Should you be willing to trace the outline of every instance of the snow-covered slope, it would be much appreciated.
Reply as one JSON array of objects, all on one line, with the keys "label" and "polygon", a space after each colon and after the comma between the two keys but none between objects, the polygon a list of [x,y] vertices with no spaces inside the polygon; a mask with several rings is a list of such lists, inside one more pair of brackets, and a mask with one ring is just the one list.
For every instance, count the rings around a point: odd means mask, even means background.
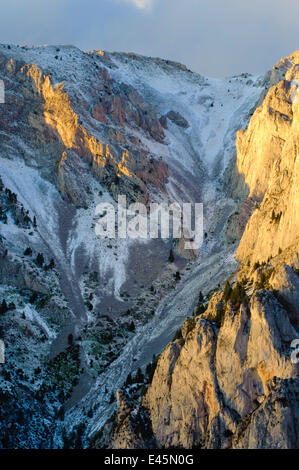
[{"label": "snow-covered slope", "polygon": [[[222,183],[225,170],[235,151],[236,130],[245,128],[267,84],[266,78],[247,75],[220,80],[202,77],[173,62],[134,55],[96,51],[85,53],[72,46],[50,46],[31,48],[0,45],[0,78],[5,84],[5,103],[0,105],[0,174],[3,184],[1,231],[2,266],[0,282],[7,287],[0,299],[15,300],[15,319],[21,312],[20,329],[38,327],[46,336],[43,362],[53,373],[53,382],[47,384],[41,371],[35,386],[50,397],[53,389],[63,383],[67,392],[55,398],[60,418],[66,410],[65,422],[72,428],[88,420],[85,436],[94,434],[110,414],[114,405],[109,404],[111,395],[130,371],[145,365],[152,355],[162,350],[184,318],[194,307],[200,289],[206,294],[236,269],[232,254],[235,247],[227,247],[227,219],[237,209],[237,203],[225,196]],[[95,233],[95,206],[102,201],[115,204],[118,194],[125,194],[129,201],[153,202],[158,201],[203,202],[205,235],[201,258],[186,261],[178,250],[173,264],[168,261],[172,241],[99,240]],[[8,445],[26,447],[23,423]],[[64,367],[65,354],[73,359],[71,370],[64,370],[63,380],[55,375],[57,363]],[[50,445],[42,433],[26,445]],[[20,211],[29,214],[31,222],[24,227],[16,215]],[[54,445],[62,445],[60,423]],[[8,358],[12,355],[15,345],[7,341]],[[36,258],[40,252],[46,261],[40,267]],[[94,419],[86,417],[91,406],[95,407]],[[40,417],[40,407],[33,404],[31,408]],[[181,283],[175,280],[176,271],[181,271]],[[52,258],[56,271],[46,267]],[[18,203],[10,196],[8,190],[16,194]],[[41,339],[33,334],[37,348]],[[53,427],[57,417],[52,409]],[[15,271],[12,266],[17,262],[20,267]],[[32,254],[23,254],[30,247]],[[51,300],[39,297],[48,294]]]}]

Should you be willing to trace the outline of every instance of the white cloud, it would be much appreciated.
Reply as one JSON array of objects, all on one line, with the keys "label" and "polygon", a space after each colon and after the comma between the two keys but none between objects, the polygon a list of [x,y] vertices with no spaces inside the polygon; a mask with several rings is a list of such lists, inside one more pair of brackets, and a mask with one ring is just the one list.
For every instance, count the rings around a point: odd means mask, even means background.
[{"label": "white cloud", "polygon": [[143,9],[150,9],[153,4],[155,0],[119,0],[128,3],[130,3],[134,5],[138,8]]}]

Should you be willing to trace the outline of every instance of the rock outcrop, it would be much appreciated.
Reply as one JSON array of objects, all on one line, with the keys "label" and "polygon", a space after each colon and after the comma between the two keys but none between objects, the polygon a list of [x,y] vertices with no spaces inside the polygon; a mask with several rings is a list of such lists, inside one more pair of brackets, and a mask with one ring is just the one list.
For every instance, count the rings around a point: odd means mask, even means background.
[{"label": "rock outcrop", "polygon": [[[153,380],[143,401],[143,405],[149,409],[154,435],[160,447],[207,448],[291,448],[299,445],[296,430],[299,416],[296,395],[299,386],[298,369],[291,359],[291,344],[298,334],[291,322],[288,312],[270,291],[256,291],[251,297],[249,304],[235,308],[230,302],[226,303],[221,294],[212,299],[207,312],[190,321],[192,329],[182,329],[183,339],[170,344],[160,357]],[[222,310],[219,324],[219,308]]]},{"label": "rock outcrop", "polygon": [[[1,370],[1,447],[74,448],[110,446],[114,448],[197,447],[211,448],[298,447],[297,365],[292,362],[291,342],[298,334],[298,98],[298,52],[283,60],[266,77],[250,77],[246,74],[221,80],[207,79],[173,62],[134,55],[94,51],[87,54],[71,46],[23,47],[0,45],[0,79],[5,81],[5,101],[0,107],[0,230],[0,334],[6,346],[6,365]],[[176,240],[149,240],[98,239],[95,232],[95,208],[102,202],[114,204],[119,194],[126,195],[128,202],[204,202],[203,259],[199,260],[195,251],[184,249],[184,237]],[[130,383],[129,394],[120,389],[117,394],[118,413],[114,421],[115,391],[126,383],[126,375],[136,373],[137,364],[149,370],[146,380],[140,369],[138,385]],[[152,360],[152,353],[161,353],[184,317],[197,308],[157,360]],[[249,127],[238,132],[236,157],[224,171],[234,151],[236,131],[246,127],[252,113]],[[238,270],[231,254],[242,236],[236,257],[242,262]],[[228,275],[231,285],[221,288]],[[226,191],[221,190],[225,171]],[[200,290],[201,303],[196,306]]]},{"label": "rock outcrop", "polygon": [[227,232],[228,242],[235,242],[242,235],[236,256],[242,262],[231,282],[234,287],[232,295],[227,283],[225,291],[219,290],[212,296],[204,312],[185,320],[181,330],[181,337],[171,342],[160,356],[152,381],[142,402],[142,406],[148,409],[154,436],[159,448],[298,448],[299,409],[298,405],[299,371],[298,364],[293,359],[292,343],[298,336],[299,303],[298,256],[299,218],[299,179],[298,156],[299,140],[298,113],[299,53],[297,52],[280,62],[269,76],[270,89],[254,113],[247,129],[238,132],[236,168],[230,168],[231,175],[226,174],[226,182],[231,180],[231,195],[240,201],[239,210],[230,217]]},{"label": "rock outcrop", "polygon": [[[143,147],[141,141],[134,137],[133,132],[141,129],[149,139],[162,143],[164,135],[155,107],[145,101],[139,93],[131,86],[123,83],[119,84],[112,80],[107,70],[95,64],[89,55],[90,79],[83,85],[85,95],[79,97],[69,91],[67,85],[52,73],[33,63],[26,63],[20,56],[17,60],[11,57],[11,50],[1,50],[0,57],[1,76],[7,82],[6,91],[6,106],[0,108],[0,121],[4,131],[0,149],[10,152],[9,148],[16,120],[20,121],[19,136],[16,150],[23,154],[29,164],[38,165],[45,176],[57,185],[62,195],[78,206],[85,207],[89,199],[86,190],[88,186],[87,180],[95,176],[106,186],[115,199],[119,193],[126,194],[131,201],[149,202],[148,185],[156,187],[158,191],[167,192],[165,187],[168,176],[168,169],[165,163],[152,159],[149,152]],[[39,158],[30,158],[39,148]],[[70,78],[65,82],[72,82]]]},{"label": "rock outcrop", "polygon": [[[299,174],[298,159],[299,137],[299,96],[298,92],[299,76],[299,55],[298,51],[282,62],[285,72],[285,78],[271,87],[263,103],[255,112],[246,131],[239,131],[237,138],[237,168],[249,192],[249,196],[257,201],[256,209],[249,220],[237,251],[237,258],[246,264],[250,258],[252,263],[264,261],[284,250],[293,247],[292,253],[289,252],[287,261],[294,258],[298,245],[299,223]],[[278,63],[277,68],[282,66]]]}]

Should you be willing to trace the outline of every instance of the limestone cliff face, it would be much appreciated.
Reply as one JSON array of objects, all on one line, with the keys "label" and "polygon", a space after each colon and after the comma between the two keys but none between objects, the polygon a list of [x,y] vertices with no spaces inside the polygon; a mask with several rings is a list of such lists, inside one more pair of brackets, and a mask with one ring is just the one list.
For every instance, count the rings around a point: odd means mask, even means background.
[{"label": "limestone cliff face", "polygon": [[108,71],[96,65],[93,58],[82,53],[81,59],[87,60],[89,79],[82,85],[78,94],[73,90],[79,87],[74,76],[70,76],[64,81],[53,72],[44,69],[34,63],[26,63],[23,57],[14,58],[11,50],[2,49],[0,56],[0,74],[6,85],[6,107],[0,109],[0,123],[4,131],[0,149],[10,154],[16,122],[18,122],[18,140],[14,142],[15,152],[21,154],[27,163],[40,167],[42,174],[55,183],[63,196],[79,206],[86,206],[88,201],[88,189],[92,176],[100,180],[115,199],[119,193],[124,193],[133,201],[138,200],[148,203],[149,197],[148,185],[152,186],[159,191],[166,192],[165,186],[168,176],[168,168],[164,162],[150,158],[150,154],[133,134],[140,129],[147,138],[154,142],[163,143],[164,133],[154,106],[146,102],[132,86],[117,83],[111,79]]},{"label": "limestone cliff face", "polygon": [[151,431],[151,425],[146,408],[141,407],[137,410],[128,404],[122,395],[120,391],[117,391],[117,404],[118,406],[117,421],[112,437],[110,447],[117,449],[133,449],[140,448],[145,449],[152,448],[156,448],[156,444]]},{"label": "limestone cliff face", "polygon": [[[299,443],[296,432],[299,416],[296,404],[296,394],[299,385],[295,367],[291,360],[290,342],[296,337],[296,331],[292,325],[287,312],[270,292],[257,291],[251,298],[249,305],[234,309],[230,303],[226,304],[218,293],[212,301],[206,314],[195,319],[193,328],[182,340],[178,340],[168,346],[161,356],[151,385],[144,400],[144,404],[149,408],[154,435],[160,447],[249,448],[280,448],[297,447]],[[212,321],[216,319],[216,304],[222,303],[223,315],[220,328]]]},{"label": "limestone cliff face", "polygon": [[249,196],[257,201],[257,206],[248,223],[237,251],[237,258],[245,263],[250,259],[253,263],[257,261],[265,261],[270,257],[276,256],[280,251],[293,246],[293,256],[298,244],[299,224],[299,174],[298,159],[299,137],[299,96],[298,92],[299,76],[299,53],[298,51],[276,66],[277,70],[281,67],[286,68],[284,80],[271,87],[263,103],[255,112],[246,131],[240,131],[237,136],[237,166],[239,174],[244,178],[244,184],[248,188]]},{"label": "limestone cliff face", "polygon": [[[96,51],[87,54],[71,46],[27,47],[0,45],[0,78],[5,84],[5,105],[0,104],[0,149],[1,163],[0,198],[0,280],[1,294],[0,335],[5,341],[7,363],[1,375],[1,447],[86,447],[92,438],[96,448],[110,444],[116,448],[155,447],[294,447],[298,446],[298,383],[289,345],[298,334],[298,260],[295,255],[298,232],[298,100],[298,52],[280,62],[265,78],[244,76],[209,80],[169,61]],[[202,202],[209,208],[205,213],[204,257],[187,265],[175,255],[175,263],[169,263],[169,246],[157,240],[157,244],[133,243],[128,246],[119,241],[98,240],[94,231],[94,207],[99,202],[114,199],[125,193],[130,201],[155,202],[161,201]],[[141,378],[129,395],[118,393],[118,418],[113,424],[114,391],[125,383],[127,373],[134,373],[137,364],[145,365],[150,353],[160,353],[183,317],[192,311],[200,289],[204,292],[206,312],[184,322],[181,339],[172,341],[161,355],[153,380],[140,404],[139,387],[149,383]],[[237,254],[242,263],[232,282],[241,281],[247,296],[226,301],[220,288],[208,303],[209,293],[236,269],[228,246],[239,240],[244,232]],[[228,171],[231,196],[240,202],[239,207],[220,190],[223,169],[232,155],[236,130],[245,127],[258,101],[259,105],[246,131],[238,132],[236,165]],[[176,244],[177,251],[188,258],[182,247],[184,239]]]},{"label": "limestone cliff face", "polygon": [[292,359],[292,341],[298,337],[299,301],[298,261],[299,211],[299,176],[298,159],[299,137],[299,51],[279,63],[269,75],[270,89],[252,117],[247,129],[237,134],[237,159],[232,194],[242,201],[239,212],[231,216],[228,227],[227,241],[240,239],[246,223],[246,214],[252,213],[237,250],[237,257],[242,263],[232,282],[234,286],[237,279],[242,283],[246,295],[237,299],[226,295],[220,290],[212,296],[205,313],[186,320],[182,328],[182,338],[171,342],[160,356],[154,376],[142,403],[149,411],[154,437],[160,448],[298,448],[299,409],[298,405],[299,369]]}]

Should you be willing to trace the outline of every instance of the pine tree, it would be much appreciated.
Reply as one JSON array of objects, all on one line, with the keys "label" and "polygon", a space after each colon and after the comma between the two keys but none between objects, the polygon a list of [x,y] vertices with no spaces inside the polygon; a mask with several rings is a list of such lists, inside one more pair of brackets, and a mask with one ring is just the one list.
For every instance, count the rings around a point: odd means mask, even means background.
[{"label": "pine tree", "polygon": [[115,397],[113,391],[110,396],[110,399],[109,403],[111,404],[115,401]]},{"label": "pine tree", "polygon": [[181,339],[182,337],[182,333],[181,329],[178,329],[178,331],[177,329],[173,338],[173,341],[178,340],[176,339]]},{"label": "pine tree", "polygon": [[230,284],[227,280],[226,282],[224,292],[224,300],[227,301],[229,300],[231,295],[232,289]]},{"label": "pine tree", "polygon": [[49,263],[48,267],[49,269],[53,269],[55,267],[55,263],[53,258],[52,258]]},{"label": "pine tree", "polygon": [[230,299],[233,304],[238,305],[243,302],[246,306],[246,301],[248,304],[248,298],[244,287],[238,282],[237,281],[236,285],[232,291],[230,295]]},{"label": "pine tree", "polygon": [[132,378],[131,373],[129,373],[126,380],[125,385],[127,386],[132,384]]},{"label": "pine tree", "polygon": [[260,265],[259,261],[258,261],[254,263],[253,269],[254,271],[260,267]]},{"label": "pine tree", "polygon": [[197,316],[200,315],[206,311],[206,309],[202,303],[198,303],[196,309],[195,315]]},{"label": "pine tree", "polygon": [[5,299],[3,299],[3,300],[0,307],[0,314],[5,314],[8,310],[7,304]]},{"label": "pine tree", "polygon": [[33,304],[34,304],[37,299],[38,295],[37,292],[33,292],[29,300],[30,303]]},{"label": "pine tree", "polygon": [[138,368],[137,372],[136,373],[135,379],[137,383],[143,383],[144,379],[144,376],[141,370],[141,368]]},{"label": "pine tree", "polygon": [[70,333],[68,336],[68,344],[70,347],[73,343],[73,335]]},{"label": "pine tree", "polygon": [[44,259],[43,254],[39,253],[38,254],[36,258],[36,264],[40,267],[42,267],[44,263]]},{"label": "pine tree", "polygon": [[238,282],[234,288],[231,293],[230,298],[233,304],[237,304],[240,303],[240,286]]},{"label": "pine tree", "polygon": [[154,354],[153,357],[152,362],[149,363],[146,367],[146,374],[149,382],[151,382],[157,365],[158,359]]}]

